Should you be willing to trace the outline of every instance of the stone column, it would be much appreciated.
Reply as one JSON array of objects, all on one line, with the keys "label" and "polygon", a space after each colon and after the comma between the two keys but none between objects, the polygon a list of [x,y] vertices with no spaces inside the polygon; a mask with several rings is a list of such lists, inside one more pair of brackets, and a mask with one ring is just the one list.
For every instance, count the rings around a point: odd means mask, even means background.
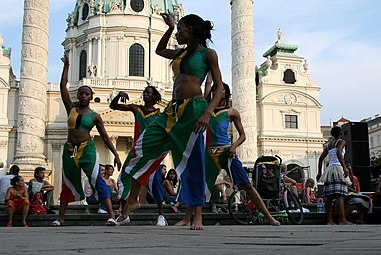
[{"label": "stone column", "polygon": [[[254,35],[253,12],[253,0],[230,0],[231,8],[231,30],[232,52],[232,99],[233,107],[237,109],[241,116],[242,122],[246,135],[246,140],[237,150],[240,158],[245,166],[252,167],[257,157],[257,131],[256,108],[256,96],[255,73],[254,48]],[[238,132],[234,131],[233,134],[234,139],[237,139]]]},{"label": "stone column", "polygon": [[44,155],[45,129],[47,105],[47,94],[46,89],[48,70],[48,38],[49,0],[24,0],[24,9],[21,62],[17,128],[17,138],[15,159],[14,163],[19,165],[25,179],[32,176],[35,167],[40,166],[46,167],[46,156]]}]

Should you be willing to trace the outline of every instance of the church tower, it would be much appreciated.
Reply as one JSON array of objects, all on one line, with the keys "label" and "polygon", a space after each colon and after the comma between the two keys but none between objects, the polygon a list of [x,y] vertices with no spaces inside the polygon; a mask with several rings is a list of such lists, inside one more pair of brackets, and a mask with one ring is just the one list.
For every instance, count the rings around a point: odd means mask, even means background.
[{"label": "church tower", "polygon": [[320,89],[312,79],[309,70],[310,70],[306,59],[295,54],[299,46],[287,43],[283,40],[282,31],[278,29],[277,40],[273,46],[262,55],[266,60],[260,66],[257,71],[257,85],[258,101],[257,106],[258,128],[258,153],[261,155],[279,155],[287,165],[289,169],[297,167],[304,176],[304,177],[315,177],[317,173],[317,162],[322,150],[323,139],[320,127]]}]

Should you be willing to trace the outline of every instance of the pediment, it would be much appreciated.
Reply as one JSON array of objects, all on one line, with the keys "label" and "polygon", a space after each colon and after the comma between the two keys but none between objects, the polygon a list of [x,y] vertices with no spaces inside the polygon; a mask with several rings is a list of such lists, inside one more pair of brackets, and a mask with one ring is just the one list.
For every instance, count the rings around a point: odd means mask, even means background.
[{"label": "pediment", "polygon": [[282,90],[280,91],[276,91],[268,94],[263,97],[260,101],[260,103],[281,104],[289,105],[316,106],[321,107],[320,103],[317,99],[310,95],[306,93],[296,90]]}]

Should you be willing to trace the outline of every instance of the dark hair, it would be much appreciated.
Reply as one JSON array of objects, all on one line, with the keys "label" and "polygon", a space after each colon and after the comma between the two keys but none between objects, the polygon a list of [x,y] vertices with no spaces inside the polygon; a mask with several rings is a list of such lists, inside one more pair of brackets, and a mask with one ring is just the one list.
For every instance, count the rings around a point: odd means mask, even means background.
[{"label": "dark hair", "polygon": [[12,165],[12,166],[9,171],[9,173],[17,176],[18,174],[19,176],[20,169],[18,165]]},{"label": "dark hair", "polygon": [[[176,187],[178,181],[177,177],[177,173],[175,169],[170,169],[167,173],[166,177],[165,179],[173,183],[174,187]],[[170,179],[169,175],[173,172],[174,174],[175,172],[176,178],[175,180]]]},{"label": "dark hair", "polygon": [[91,94],[91,98],[93,98],[94,92],[92,88],[90,86],[86,85],[83,85],[79,87],[77,93],[77,97],[79,95],[79,91],[83,88],[88,88],[90,90]]},{"label": "dark hair", "polygon": [[185,16],[180,19],[179,23],[182,23],[187,26],[191,26],[193,28],[192,32],[196,39],[197,39],[197,43],[199,43],[205,47],[207,47],[207,43],[206,42],[207,40],[211,41],[211,31],[213,28],[213,23],[208,20],[204,20],[199,16],[195,14],[190,14]]},{"label": "dark hair", "polygon": [[[228,102],[226,102],[226,106],[228,106],[230,97],[231,97],[231,93],[230,88],[227,84],[223,82],[223,86],[224,86],[225,93],[224,97],[221,98],[224,99]],[[209,95],[207,96],[207,100],[208,102],[211,101],[211,97],[212,91],[213,93],[216,89],[216,88],[215,84],[213,84],[210,91]]]},{"label": "dark hair", "polygon": [[18,175],[14,176],[10,181],[10,184],[14,187],[16,187],[16,183],[19,182],[19,181],[22,177]]},{"label": "dark hair", "polygon": [[36,178],[38,174],[42,171],[43,171],[47,170],[43,167],[37,167],[36,169],[35,167],[34,174],[35,179]]},{"label": "dark hair", "polygon": [[150,88],[153,90],[154,100],[155,98],[155,103],[157,103],[161,101],[161,96],[159,92],[154,86],[150,85],[149,85],[144,89],[147,90],[145,89]]},{"label": "dark hair", "polygon": [[305,183],[305,187],[308,187],[313,188],[315,186],[315,182],[314,179],[310,178],[308,178]]},{"label": "dark hair", "polygon": [[337,126],[336,126],[332,128],[330,134],[331,132],[331,135],[335,138],[341,137],[340,136],[340,135],[342,131],[341,127]]},{"label": "dark hair", "polygon": [[105,170],[107,170],[111,168],[113,169],[111,170],[114,170],[114,166],[110,164],[106,164],[105,166]]}]

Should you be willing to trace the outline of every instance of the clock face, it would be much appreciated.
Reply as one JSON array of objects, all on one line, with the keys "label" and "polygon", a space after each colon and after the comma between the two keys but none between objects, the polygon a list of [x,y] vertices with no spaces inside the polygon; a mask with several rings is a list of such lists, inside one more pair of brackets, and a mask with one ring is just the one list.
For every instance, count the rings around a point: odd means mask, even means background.
[{"label": "clock face", "polygon": [[83,6],[82,13],[82,20],[86,20],[88,16],[89,12],[89,5],[87,3]]}]

